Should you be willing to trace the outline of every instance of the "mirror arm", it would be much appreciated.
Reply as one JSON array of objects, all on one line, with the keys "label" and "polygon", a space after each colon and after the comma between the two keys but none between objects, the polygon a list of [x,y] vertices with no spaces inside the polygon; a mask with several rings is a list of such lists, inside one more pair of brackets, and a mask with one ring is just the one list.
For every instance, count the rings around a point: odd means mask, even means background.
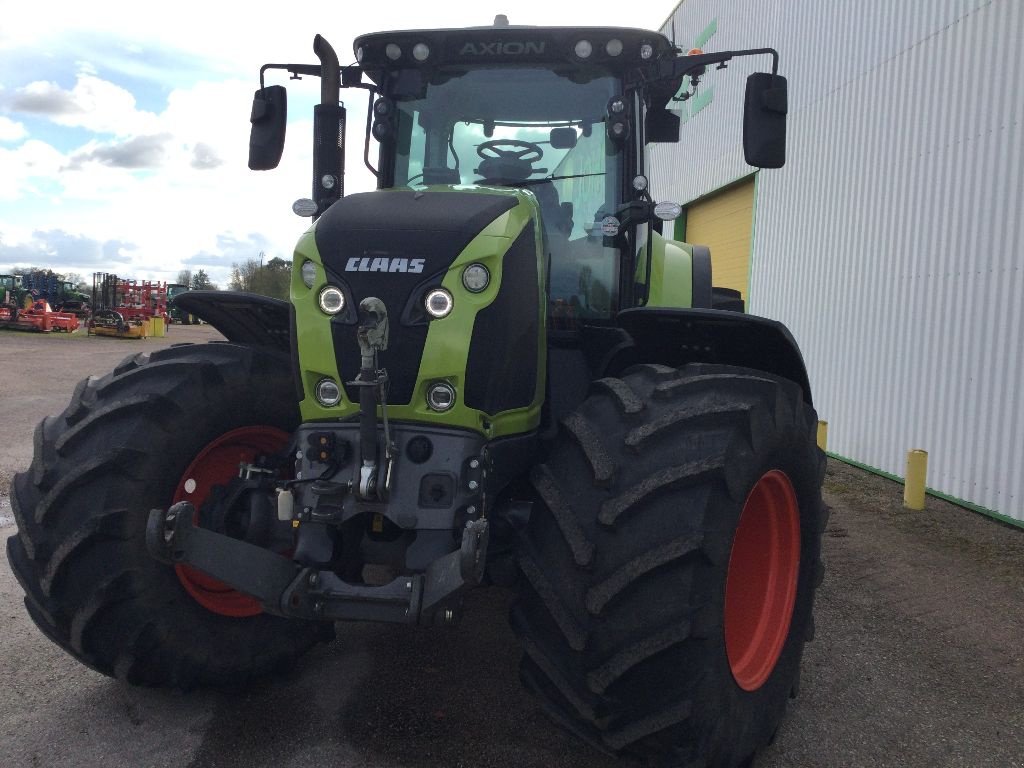
[{"label": "mirror arm", "polygon": [[772,75],[778,75],[779,54],[774,48],[760,48],[734,51],[725,51],[678,57],[658,63],[657,79],[672,79],[684,76],[693,70],[715,64],[719,64],[727,62],[734,58],[755,55],[772,55]]},{"label": "mirror arm", "polygon": [[[265,88],[265,72],[270,69],[285,70],[291,75],[292,80],[299,79],[303,76],[313,76],[320,77],[322,73],[320,65],[290,64],[276,64],[272,63],[263,65],[260,69],[260,89]],[[340,88],[355,88],[367,90],[377,94],[381,92],[379,87],[372,83],[354,83],[352,84],[342,84]],[[323,92],[320,97],[323,101]]]},{"label": "mirror arm", "polygon": [[262,90],[265,86],[265,72],[270,69],[287,70],[291,76],[291,79],[301,79],[301,75],[321,77],[321,65],[289,64],[278,64],[270,63],[263,65],[260,69],[260,87]]}]

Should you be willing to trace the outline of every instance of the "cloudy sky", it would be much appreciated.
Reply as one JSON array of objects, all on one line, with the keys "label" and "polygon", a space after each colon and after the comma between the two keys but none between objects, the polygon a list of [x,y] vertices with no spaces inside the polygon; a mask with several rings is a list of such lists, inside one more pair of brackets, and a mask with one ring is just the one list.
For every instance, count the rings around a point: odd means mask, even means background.
[{"label": "cloudy sky", "polygon": [[[280,168],[258,174],[247,169],[248,115],[260,65],[267,62],[316,63],[311,40],[318,31],[332,43],[343,64],[352,63],[352,38],[375,30],[490,25],[496,13],[508,13],[513,24],[660,26],[676,4],[673,0],[629,4],[608,0],[574,3],[531,0],[442,3],[402,0],[380,3],[340,2],[299,4],[255,0],[242,4],[186,0],[161,5],[115,0],[33,2],[0,0],[0,272],[31,265],[90,277],[96,271],[115,272],[128,278],[173,280],[180,268],[203,269],[224,286],[232,263],[261,254],[290,258],[291,248],[307,223],[290,212],[291,201],[310,194],[312,104],[320,97],[317,77],[290,83],[288,141]],[[373,188],[361,159],[365,92],[349,92],[350,147],[345,188],[349,192]]]}]

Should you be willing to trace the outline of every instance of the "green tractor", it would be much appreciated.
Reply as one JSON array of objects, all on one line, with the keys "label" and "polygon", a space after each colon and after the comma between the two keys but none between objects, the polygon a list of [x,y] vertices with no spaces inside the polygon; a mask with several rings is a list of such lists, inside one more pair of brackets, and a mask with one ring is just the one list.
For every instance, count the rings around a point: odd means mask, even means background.
[{"label": "green tractor", "polygon": [[[719,309],[707,249],[670,240],[661,231],[680,206],[650,199],[645,146],[681,138],[670,100],[696,89],[706,69],[752,54],[771,61],[771,72],[752,74],[746,85],[743,145],[749,164],[776,168],[784,162],[786,86],[773,49],[683,55],[661,34],[633,29],[511,27],[500,16],[493,27],[367,34],[354,41],[356,65],[344,67],[322,36],[313,41],[319,64],[266,64],[252,105],[251,169],[276,167],[286,135],[286,89],[263,83],[268,69],[321,78],[321,103],[315,107],[313,195],[293,207],[315,220],[296,246],[289,303],[240,293],[190,291],[176,305],[220,329],[229,342],[182,346],[131,356],[108,375],[80,382],[66,411],[40,423],[32,468],[14,478],[12,499],[20,531],[8,541],[8,557],[26,592],[27,610],[46,636],[87,666],[135,684],[180,687],[238,682],[285,667],[347,620],[429,625],[458,622],[468,589],[496,582],[519,590],[510,621],[523,646],[521,679],[555,721],[599,749],[664,765],[740,766],[772,739],[797,685],[802,648],[813,632],[812,597],[821,577],[823,455],[816,445],[816,417],[801,352],[784,325],[740,312],[727,293]],[[369,103],[363,159],[377,178],[377,191],[343,196],[345,121],[340,89],[362,89]]]}]

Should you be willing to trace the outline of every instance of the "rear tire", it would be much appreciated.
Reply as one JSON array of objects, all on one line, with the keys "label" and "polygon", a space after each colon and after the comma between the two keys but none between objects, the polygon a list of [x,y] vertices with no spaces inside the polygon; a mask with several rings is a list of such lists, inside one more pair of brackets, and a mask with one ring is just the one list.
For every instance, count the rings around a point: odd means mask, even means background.
[{"label": "rear tire", "polygon": [[812,596],[823,574],[819,547],[826,516],[820,493],[825,461],[815,442],[816,416],[795,383],[756,370],[695,364],[679,370],[641,365],[623,378],[597,381],[592,395],[566,419],[545,460],[531,474],[538,498],[521,546],[521,595],[512,613],[512,625],[524,644],[522,679],[553,719],[602,750],[644,758],[656,766],[741,766],[773,738],[796,685],[803,646],[812,633]]},{"label": "rear tire", "polygon": [[138,684],[187,688],[199,685],[236,684],[289,665],[318,641],[332,636],[332,625],[283,619],[265,614],[234,617],[205,608],[190,595],[173,568],[150,558],[144,543],[148,510],[169,507],[185,470],[203,449],[227,433],[249,426],[292,433],[299,420],[287,358],[249,347],[217,343],[179,346],[127,358],[109,376],[89,378],[78,385],[68,408],[60,415],[46,418],[35,430],[35,457],[29,470],[14,477],[11,499],[19,531],[7,541],[7,555],[24,592],[29,615],[48,638],[86,665],[102,673]]}]

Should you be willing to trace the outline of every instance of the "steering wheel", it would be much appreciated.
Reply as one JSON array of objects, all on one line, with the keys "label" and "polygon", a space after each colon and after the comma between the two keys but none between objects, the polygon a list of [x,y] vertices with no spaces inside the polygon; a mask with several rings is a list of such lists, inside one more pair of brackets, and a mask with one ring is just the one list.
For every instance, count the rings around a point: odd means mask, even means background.
[{"label": "steering wheel", "polygon": [[543,155],[543,149],[536,143],[512,139],[501,139],[482,142],[476,149],[478,155],[484,159],[507,160],[528,163],[532,163],[541,159]]}]

